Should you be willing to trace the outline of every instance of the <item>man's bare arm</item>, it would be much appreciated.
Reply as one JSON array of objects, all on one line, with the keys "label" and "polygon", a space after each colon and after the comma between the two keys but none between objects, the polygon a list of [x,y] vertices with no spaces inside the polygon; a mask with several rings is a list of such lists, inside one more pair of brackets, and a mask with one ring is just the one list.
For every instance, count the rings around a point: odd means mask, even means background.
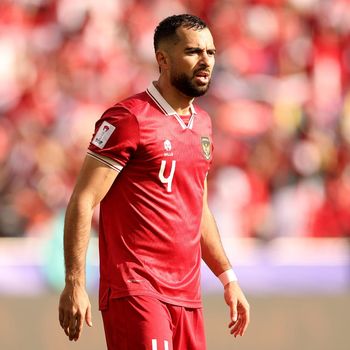
[{"label": "man's bare arm", "polygon": [[205,186],[203,200],[203,207],[201,223],[201,243],[202,257],[205,262],[214,274],[218,276],[223,272],[231,268],[231,265],[227,257],[222,244],[215,220],[208,206],[207,197],[207,184],[205,181]]},{"label": "man's bare arm", "polygon": [[[205,184],[203,199],[203,208],[200,231],[201,231],[201,242],[202,258],[214,274],[218,276],[225,271],[231,269],[231,265],[223,247],[215,220],[208,206],[207,197],[207,181]],[[230,313],[231,321],[229,325],[231,332],[235,337],[238,335],[243,335],[249,323],[249,305],[237,281],[228,282],[224,287],[224,294],[225,300],[230,309]]]},{"label": "man's bare arm", "polygon": [[66,334],[70,340],[78,340],[83,326],[84,319],[89,326],[92,326],[91,317],[91,305],[85,287],[85,274],[86,254],[89,240],[93,211],[97,204],[99,204],[112,185],[118,173],[92,157],[86,156],[75,187],[67,208],[65,219],[64,234],[64,250],[65,266],[66,270],[65,287],[61,294],[59,306],[59,321]]}]

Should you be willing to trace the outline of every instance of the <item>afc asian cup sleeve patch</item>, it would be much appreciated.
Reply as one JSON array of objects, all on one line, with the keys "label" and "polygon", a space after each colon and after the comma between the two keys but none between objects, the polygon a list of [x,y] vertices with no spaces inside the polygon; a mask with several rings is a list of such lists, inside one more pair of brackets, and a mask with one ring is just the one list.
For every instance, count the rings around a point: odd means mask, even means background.
[{"label": "afc asian cup sleeve patch", "polygon": [[105,121],[104,121],[99,128],[95,136],[92,141],[92,144],[96,146],[101,149],[103,149],[112,134],[116,128],[116,127],[109,123]]},{"label": "afc asian cup sleeve patch", "polygon": [[211,145],[209,137],[201,137],[201,141],[202,151],[204,156],[208,161],[211,157]]}]

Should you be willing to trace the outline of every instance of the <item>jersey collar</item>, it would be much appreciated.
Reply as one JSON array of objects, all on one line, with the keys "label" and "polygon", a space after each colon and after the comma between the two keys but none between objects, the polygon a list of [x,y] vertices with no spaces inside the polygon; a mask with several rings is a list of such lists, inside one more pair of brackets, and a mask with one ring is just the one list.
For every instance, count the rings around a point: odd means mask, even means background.
[{"label": "jersey collar", "polygon": [[163,112],[166,116],[174,116],[178,121],[184,130],[185,129],[187,128],[192,129],[193,125],[194,117],[197,113],[192,103],[190,105],[191,117],[187,126],[181,118],[160,93],[154,85],[153,81],[149,86],[146,91],[148,94],[157,105]]}]

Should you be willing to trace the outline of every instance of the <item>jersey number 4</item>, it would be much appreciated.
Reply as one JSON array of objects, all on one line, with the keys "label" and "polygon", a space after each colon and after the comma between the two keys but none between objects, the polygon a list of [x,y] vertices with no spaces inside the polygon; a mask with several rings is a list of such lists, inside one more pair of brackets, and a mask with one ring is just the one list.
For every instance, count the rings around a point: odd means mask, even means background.
[{"label": "jersey number 4", "polygon": [[166,160],[162,160],[159,172],[159,178],[162,183],[167,184],[167,192],[171,192],[172,190],[172,183],[175,171],[176,165],[176,160],[172,160],[171,164],[171,168],[169,176],[167,177],[164,176],[164,172],[167,164],[167,161]]}]

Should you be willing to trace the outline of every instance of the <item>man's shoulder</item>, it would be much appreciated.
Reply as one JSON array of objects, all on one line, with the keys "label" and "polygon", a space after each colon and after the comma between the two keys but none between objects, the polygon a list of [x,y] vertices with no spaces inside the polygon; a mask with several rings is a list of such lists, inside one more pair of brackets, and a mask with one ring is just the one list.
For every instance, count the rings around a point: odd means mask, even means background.
[{"label": "man's shoulder", "polygon": [[139,111],[150,105],[151,101],[151,100],[146,91],[141,92],[128,97],[116,103],[114,107],[117,107],[122,108],[127,110],[131,113],[137,115]]},{"label": "man's shoulder", "polygon": [[139,93],[132,95],[116,103],[104,111],[101,119],[107,119],[121,122],[122,121],[135,121],[140,124],[147,116],[154,115],[161,113],[150,97],[145,90]]},{"label": "man's shoulder", "polygon": [[196,125],[201,128],[204,127],[209,127],[211,130],[212,125],[212,121],[210,116],[207,111],[202,108],[197,104],[194,105],[194,106],[196,113],[196,119],[197,123]]},{"label": "man's shoulder", "polygon": [[209,115],[207,111],[202,108],[196,103],[195,102],[194,106],[196,113],[202,115],[206,115],[204,116],[209,117]]}]

